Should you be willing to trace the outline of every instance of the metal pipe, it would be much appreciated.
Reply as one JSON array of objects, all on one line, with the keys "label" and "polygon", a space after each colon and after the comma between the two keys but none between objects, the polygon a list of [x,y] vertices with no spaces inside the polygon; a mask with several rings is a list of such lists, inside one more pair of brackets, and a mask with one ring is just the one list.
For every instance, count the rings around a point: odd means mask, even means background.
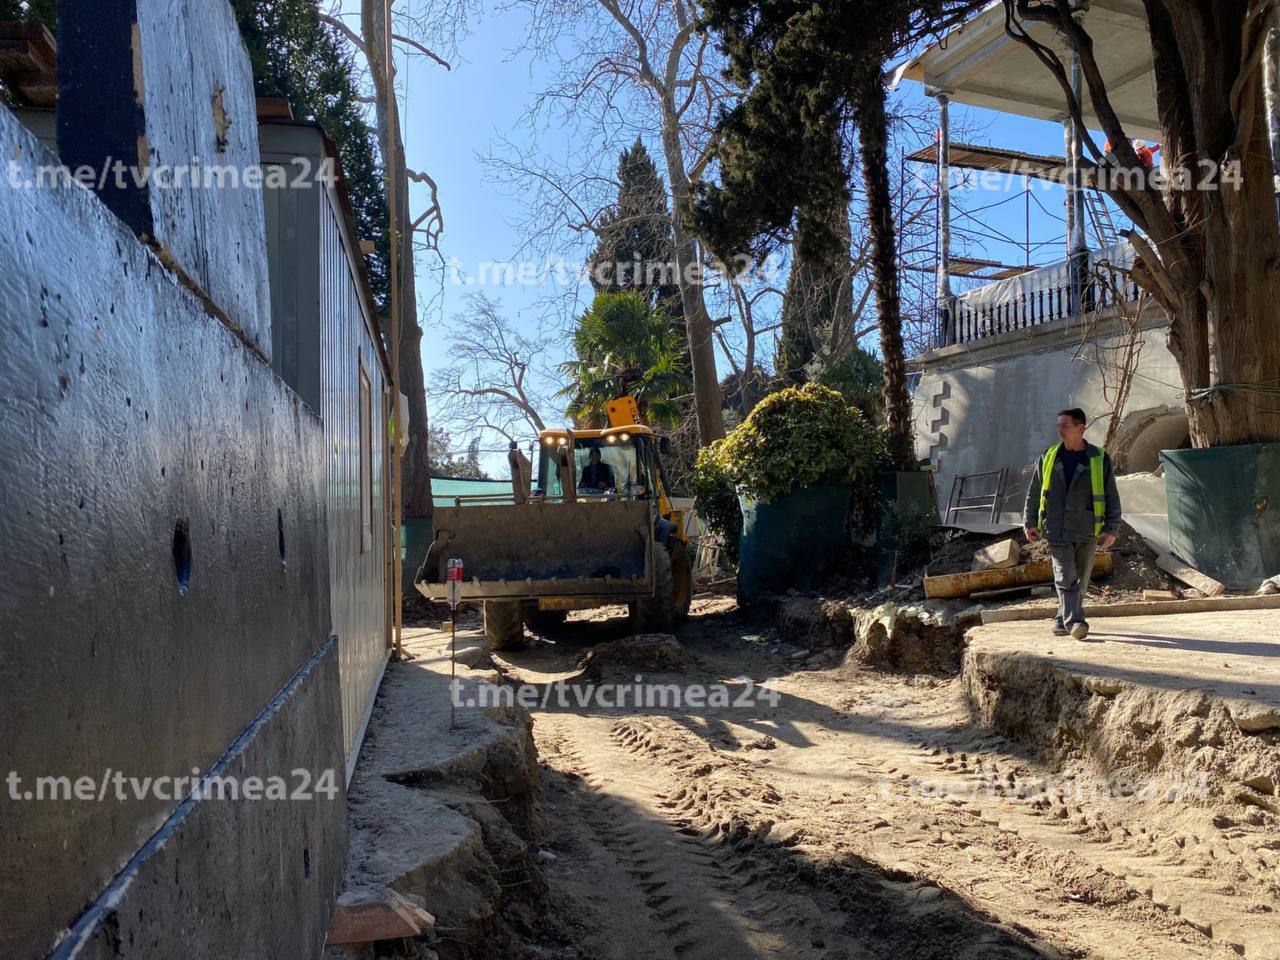
[{"label": "metal pipe", "polygon": [[951,283],[950,253],[951,233],[949,107],[949,97],[939,91],[935,96],[939,107],[938,158],[939,236],[936,300],[938,313],[938,342],[941,347],[952,342],[951,318],[953,297]]},{"label": "metal pipe", "polygon": [[392,0],[384,0],[383,66],[384,70],[384,107],[387,117],[387,147],[384,161],[388,183],[391,363],[393,401],[396,412],[397,435],[396,454],[392,461],[393,513],[393,554],[394,648],[398,659],[403,657],[403,611],[402,578],[403,565],[402,530],[402,460],[398,442],[401,431],[408,430],[400,415],[400,333],[399,280],[401,249],[399,238],[396,159],[399,136],[398,123],[393,125],[395,95],[392,35]]},{"label": "metal pipe", "polygon": [[[1068,314],[1084,314],[1087,309],[1084,299],[1088,254],[1084,228],[1084,201],[1081,166],[1081,149],[1083,132],[1072,117],[1068,115],[1064,122],[1064,134],[1068,164],[1067,207],[1067,254],[1070,283]],[[1082,71],[1078,54],[1073,50],[1071,64],[1071,79],[1073,96],[1077,104],[1082,104]]]}]

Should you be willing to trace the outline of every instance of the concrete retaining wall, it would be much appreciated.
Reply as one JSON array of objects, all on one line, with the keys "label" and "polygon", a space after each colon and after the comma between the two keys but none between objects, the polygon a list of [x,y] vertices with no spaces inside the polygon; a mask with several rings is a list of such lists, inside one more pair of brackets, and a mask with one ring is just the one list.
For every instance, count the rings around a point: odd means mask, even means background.
[{"label": "concrete retaining wall", "polygon": [[[1105,382],[1092,343],[1085,344],[1085,332],[1079,321],[1053,324],[932,351],[912,363],[921,374],[913,396],[917,455],[937,464],[936,489],[943,510],[956,475],[1010,468],[1011,473],[1003,510],[1020,514],[1031,463],[1056,439],[1055,416],[1060,409],[1079,406],[1090,416],[1087,438],[1100,444],[1107,432],[1117,375],[1110,371]],[[1168,349],[1162,316],[1152,316],[1142,332],[1139,367],[1122,418],[1122,437],[1135,454],[1131,469],[1152,469],[1156,464],[1145,448],[1176,447],[1187,437],[1180,374]],[[1115,319],[1102,322],[1101,355],[1108,366],[1118,360],[1116,351],[1126,337]]]},{"label": "concrete retaining wall", "polygon": [[58,152],[69,169],[85,166],[97,172],[117,162],[147,174],[140,186],[128,175],[118,183],[113,170],[98,189],[105,204],[140,236],[145,238],[254,348],[270,358],[270,314],[262,194],[244,179],[260,163],[252,69],[227,0],[130,0],[104,5],[98,0],[61,0],[59,36]]},{"label": "concrete retaining wall", "polygon": [[[0,186],[0,461],[0,541],[6,548],[0,591],[0,847],[1,956],[66,956],[305,957],[319,954],[344,854],[343,750],[337,662],[330,623],[322,426],[257,352],[270,338],[262,255],[261,226],[245,225],[234,248],[255,262],[220,274],[255,298],[211,313],[207,296],[194,293],[91,192],[78,186],[25,188],[36,167],[57,162],[6,110],[0,107],[0,156],[13,162]],[[182,802],[123,778],[189,777],[193,770],[282,776],[291,787],[334,771],[337,791],[307,800]],[[147,3],[146,16],[192,17],[169,31],[173,52],[203,62],[187,45],[231,49],[227,36],[199,37],[192,31],[226,3]],[[41,776],[88,780],[103,799],[26,800]],[[227,82],[231,104],[244,100],[247,66]],[[194,241],[214,243],[211,268],[230,250],[206,232]],[[235,234],[240,213],[230,210],[217,228]],[[215,192],[200,201],[208,212],[221,209]]]}]

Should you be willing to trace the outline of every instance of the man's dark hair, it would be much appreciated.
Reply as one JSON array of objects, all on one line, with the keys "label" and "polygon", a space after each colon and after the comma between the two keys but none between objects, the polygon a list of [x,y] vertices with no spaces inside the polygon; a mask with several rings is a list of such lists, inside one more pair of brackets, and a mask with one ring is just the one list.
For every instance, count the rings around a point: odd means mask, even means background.
[{"label": "man's dark hair", "polygon": [[1058,416],[1069,416],[1077,423],[1081,425],[1087,425],[1087,420],[1085,412],[1079,408],[1067,408],[1059,411]]}]

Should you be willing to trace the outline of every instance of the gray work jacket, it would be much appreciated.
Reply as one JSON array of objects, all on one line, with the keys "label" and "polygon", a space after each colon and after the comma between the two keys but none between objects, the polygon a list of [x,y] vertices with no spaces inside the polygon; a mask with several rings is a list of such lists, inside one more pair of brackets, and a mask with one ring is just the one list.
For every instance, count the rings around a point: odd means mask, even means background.
[{"label": "gray work jacket", "polygon": [[[1066,478],[1063,459],[1060,452],[1053,465],[1047,500],[1044,534],[1048,540],[1062,542],[1084,542],[1094,539],[1094,523],[1093,496],[1088,464],[1080,465],[1072,478]],[[1103,468],[1105,511],[1102,533],[1118,533],[1122,509],[1112,464],[1109,455],[1104,454]],[[1033,528],[1039,526],[1043,455],[1035,463],[1032,478],[1027,490],[1024,511],[1024,527]],[[1087,457],[1097,456],[1098,450],[1096,446],[1086,443]]]}]

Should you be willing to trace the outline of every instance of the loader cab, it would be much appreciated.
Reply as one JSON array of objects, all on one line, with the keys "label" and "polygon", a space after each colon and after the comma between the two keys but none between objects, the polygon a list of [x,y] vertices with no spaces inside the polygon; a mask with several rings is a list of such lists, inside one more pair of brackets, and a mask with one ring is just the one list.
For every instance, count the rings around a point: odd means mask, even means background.
[{"label": "loader cab", "polygon": [[[564,494],[559,465],[561,454],[572,444],[572,462],[578,499],[623,500],[629,501],[654,499],[657,494],[656,439],[646,426],[614,429],[582,431],[544,431],[539,437],[538,474],[534,495],[550,499],[560,499]],[[599,463],[607,467],[607,471],[594,470],[590,472],[597,480],[602,472],[610,475],[613,484],[606,486],[582,486],[582,480],[594,454],[598,454]]]}]

